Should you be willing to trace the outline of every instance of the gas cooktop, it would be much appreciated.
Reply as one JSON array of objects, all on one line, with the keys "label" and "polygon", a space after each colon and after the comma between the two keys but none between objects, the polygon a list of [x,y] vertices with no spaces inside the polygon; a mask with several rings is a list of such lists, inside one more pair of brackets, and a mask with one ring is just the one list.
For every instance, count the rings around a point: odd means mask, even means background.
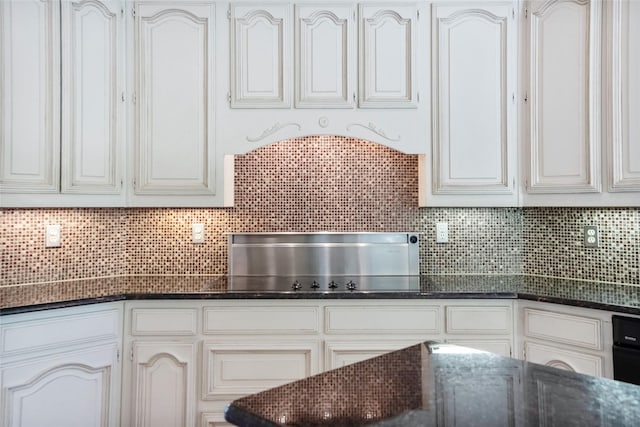
[{"label": "gas cooktop", "polygon": [[228,290],[232,292],[270,292],[281,293],[286,292],[313,293],[366,292],[420,292],[420,276],[355,276],[341,275],[339,276],[229,276],[228,281]]}]

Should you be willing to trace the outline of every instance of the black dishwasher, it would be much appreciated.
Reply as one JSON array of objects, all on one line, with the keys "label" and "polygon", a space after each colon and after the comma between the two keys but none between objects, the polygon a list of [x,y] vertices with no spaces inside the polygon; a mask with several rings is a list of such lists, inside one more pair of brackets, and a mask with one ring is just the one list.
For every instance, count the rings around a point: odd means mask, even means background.
[{"label": "black dishwasher", "polygon": [[614,379],[634,384],[640,385],[640,319],[614,315],[612,316],[613,330],[613,355]]}]

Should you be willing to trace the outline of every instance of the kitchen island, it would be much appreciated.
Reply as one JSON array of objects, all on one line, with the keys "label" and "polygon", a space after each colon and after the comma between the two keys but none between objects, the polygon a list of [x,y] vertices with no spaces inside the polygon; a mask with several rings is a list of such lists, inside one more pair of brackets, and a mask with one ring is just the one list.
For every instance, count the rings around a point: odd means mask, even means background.
[{"label": "kitchen island", "polygon": [[280,426],[357,426],[361,425],[392,426],[462,425],[467,426],[538,425],[627,426],[636,425],[640,417],[640,386],[570,372],[447,344],[426,342],[235,400],[226,410],[225,418],[236,425],[245,427]]}]

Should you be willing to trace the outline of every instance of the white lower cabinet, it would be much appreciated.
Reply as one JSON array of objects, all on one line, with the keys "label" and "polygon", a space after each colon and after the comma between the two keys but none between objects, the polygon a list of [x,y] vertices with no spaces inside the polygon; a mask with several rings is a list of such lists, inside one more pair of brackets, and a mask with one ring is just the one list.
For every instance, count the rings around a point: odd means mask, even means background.
[{"label": "white lower cabinet", "polygon": [[429,340],[454,342],[505,355],[510,355],[513,340],[512,300],[459,301],[449,300],[394,300],[266,300],[174,301],[138,301],[125,303],[125,347],[129,354],[124,373],[122,425],[143,426],[187,426],[218,427],[224,425],[224,407],[237,398]]},{"label": "white lower cabinet", "polygon": [[204,371],[202,377],[203,382],[202,399],[207,400],[226,399],[258,392],[307,377],[320,372],[319,346],[317,341],[283,340],[257,340],[253,340],[209,342],[205,341],[203,345],[203,363]]},{"label": "white lower cabinet", "polygon": [[136,342],[132,343],[132,369],[129,401],[132,402],[130,425],[142,427],[159,427],[190,426],[194,424],[195,408],[196,359],[195,344],[187,342],[168,341]]},{"label": "white lower cabinet", "polygon": [[325,341],[324,362],[325,370],[336,369],[354,363],[382,355],[382,354],[408,347],[415,344],[421,340],[394,340],[388,337],[382,338],[383,339],[371,340],[354,339],[337,341],[335,340],[329,340]]},{"label": "white lower cabinet", "polygon": [[489,352],[508,357],[512,356],[513,326],[512,301],[492,301],[457,301],[445,305],[445,342]]},{"label": "white lower cabinet", "polygon": [[[522,394],[519,392],[522,372],[516,367],[486,367],[481,370],[468,370],[463,378],[460,374],[459,368],[455,366],[436,367],[434,382],[437,421],[432,425],[445,426],[461,426],[476,425],[499,426],[516,426],[521,425],[521,415],[519,411],[521,407]],[[477,392],[478,388],[484,390],[480,396]],[[482,414],[482,418],[478,419],[476,414]],[[491,411],[484,410],[491,405]]]},{"label": "white lower cabinet", "polygon": [[524,342],[524,353],[527,361],[569,371],[596,376],[603,376],[604,358],[603,356],[588,354],[578,351],[569,350],[550,345],[546,345],[533,342]]},{"label": "white lower cabinet", "polygon": [[518,321],[519,326],[520,354],[524,360],[578,373],[613,378],[612,353],[612,336],[611,313],[599,310],[571,307],[554,304],[518,301],[519,308]]},{"label": "white lower cabinet", "polygon": [[[395,300],[302,300],[134,301],[4,316],[0,325],[0,383],[3,425],[8,427],[50,425],[81,426],[186,426],[219,427],[224,425],[224,407],[237,398],[429,340],[452,343],[509,356],[516,341],[519,355],[532,362],[596,376],[612,377],[611,344],[611,312],[545,303],[507,300]],[[480,382],[491,381],[491,393],[508,393],[514,376],[506,371],[477,377]],[[462,385],[453,384],[439,390],[443,398],[439,411],[444,418],[456,417],[456,407],[446,397],[452,393],[459,397]],[[120,354],[125,354],[121,375]]]},{"label": "white lower cabinet", "polygon": [[89,306],[4,316],[0,320],[0,386],[2,415],[0,424],[7,427],[54,426],[102,427],[119,425],[121,366],[120,362],[121,330],[121,304],[107,304],[99,306]]}]

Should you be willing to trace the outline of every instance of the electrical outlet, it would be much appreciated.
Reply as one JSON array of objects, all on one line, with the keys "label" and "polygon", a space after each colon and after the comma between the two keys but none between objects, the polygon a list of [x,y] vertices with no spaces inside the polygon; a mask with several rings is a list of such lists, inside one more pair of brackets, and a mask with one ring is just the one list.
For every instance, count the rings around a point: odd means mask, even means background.
[{"label": "electrical outlet", "polygon": [[204,224],[200,223],[193,223],[192,226],[192,243],[199,244],[203,243],[205,242],[204,229]]},{"label": "electrical outlet", "polygon": [[45,247],[51,248],[54,247],[61,247],[61,226],[58,224],[50,224],[46,226],[45,237]]},{"label": "electrical outlet", "polygon": [[598,247],[599,243],[598,226],[584,226],[584,243],[585,247]]},{"label": "electrical outlet", "polygon": [[445,222],[441,222],[436,224],[436,243],[448,243],[448,224]]}]

